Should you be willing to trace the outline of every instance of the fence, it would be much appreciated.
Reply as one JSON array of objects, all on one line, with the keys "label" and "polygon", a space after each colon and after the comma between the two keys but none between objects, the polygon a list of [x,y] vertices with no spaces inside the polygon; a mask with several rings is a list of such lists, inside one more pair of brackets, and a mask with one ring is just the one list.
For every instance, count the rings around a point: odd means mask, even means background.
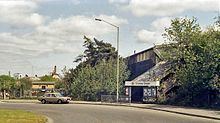
[{"label": "fence", "polygon": [[[101,95],[101,102],[114,103],[118,102],[117,101],[117,96],[115,95]],[[120,94],[118,101],[120,103],[130,103],[131,99],[129,96],[121,95]]]}]

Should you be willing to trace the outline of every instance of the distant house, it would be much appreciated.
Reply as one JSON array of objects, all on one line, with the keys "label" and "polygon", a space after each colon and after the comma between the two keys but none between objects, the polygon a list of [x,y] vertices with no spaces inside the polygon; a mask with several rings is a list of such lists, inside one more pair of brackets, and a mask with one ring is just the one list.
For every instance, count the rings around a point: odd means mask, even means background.
[{"label": "distant house", "polygon": [[40,81],[40,79],[36,74],[34,77],[30,77],[29,76],[30,80],[35,81]]},{"label": "distant house", "polygon": [[55,86],[55,82],[49,82],[39,81],[36,81],[32,82],[32,96],[38,96],[36,95],[40,92],[50,92],[54,90]]},{"label": "distant house", "polygon": [[13,75],[15,79],[19,79],[22,78],[22,73],[14,73]]},{"label": "distant house", "polygon": [[[42,76],[47,78],[45,80],[40,77],[40,78],[35,75],[35,77],[30,77],[30,78],[32,81],[32,96],[36,96],[40,94],[40,95],[46,92],[51,92],[55,90],[55,82],[56,80],[60,80],[60,76],[61,75],[57,74],[56,66],[55,65],[50,75],[49,75]],[[54,79],[49,78],[51,77]]]}]

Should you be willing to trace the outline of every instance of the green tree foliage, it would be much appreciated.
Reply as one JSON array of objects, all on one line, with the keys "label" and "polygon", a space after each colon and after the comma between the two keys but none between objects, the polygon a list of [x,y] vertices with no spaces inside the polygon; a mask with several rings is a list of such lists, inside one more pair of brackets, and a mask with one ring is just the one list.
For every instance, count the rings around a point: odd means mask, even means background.
[{"label": "green tree foliage", "polygon": [[172,62],[172,66],[171,71],[175,73],[175,77],[176,81],[180,86],[172,100],[176,103],[183,105],[191,105],[204,106],[212,104],[210,103],[215,103],[218,99],[218,94],[220,90],[220,72],[219,74],[220,68],[220,34],[219,30],[214,29],[216,28],[211,27],[205,31],[202,31],[200,27],[197,23],[195,18],[191,19],[183,18],[185,19],[176,19],[172,20],[171,26],[165,30],[166,32],[164,35],[170,42],[166,49],[166,59]]},{"label": "green tree foliage", "polygon": [[17,82],[15,92],[18,91],[16,92],[20,91],[20,96],[25,96],[23,95],[27,96],[28,95],[29,96],[30,95],[30,91],[32,87],[32,82],[30,78],[29,77],[26,77],[16,80]]},{"label": "green tree foliage", "polygon": [[219,29],[220,27],[220,15],[219,15],[213,19],[216,19],[215,24]]},{"label": "green tree foliage", "polygon": [[0,89],[1,91],[5,90],[9,92],[11,92],[11,90],[13,90],[15,88],[16,84],[15,79],[12,77],[5,75],[1,75],[0,78]]},{"label": "green tree foliage", "polygon": [[89,65],[94,66],[99,62],[103,60],[103,59],[108,60],[111,58],[117,58],[117,52],[116,52],[114,47],[111,47],[113,46],[109,43],[106,43],[102,41],[100,41],[95,38],[94,37],[94,41],[93,41],[87,37],[85,35],[84,38],[84,45],[83,45],[86,49],[84,51],[84,55],[79,55],[75,60],[75,62],[82,61],[84,59],[86,60],[79,65],[86,65],[91,64]]},{"label": "green tree foliage", "polygon": [[[63,79],[66,87],[69,89],[73,97],[78,99],[85,100],[100,100],[101,95],[104,94],[116,94],[116,63],[117,53],[112,45],[108,43],[94,39],[94,41],[86,37],[84,37],[85,41],[83,46],[85,47],[84,55],[79,55],[75,61],[76,62],[81,61],[78,66],[74,69],[70,69],[69,71],[64,72],[65,77]],[[122,93],[123,81],[128,78],[129,72],[127,71],[127,67],[124,60],[120,57],[120,90]]]},{"label": "green tree foliage", "polygon": [[65,89],[65,83],[62,81],[56,81],[55,84],[55,89]]},{"label": "green tree foliage", "polygon": [[72,69],[74,68],[72,68],[68,70],[65,68],[64,68],[63,72],[64,78],[62,80],[65,90],[66,88],[66,93],[69,94],[71,93],[71,86],[75,77],[77,72],[78,71],[76,70],[80,68],[78,66],[77,68],[77,69]]},{"label": "green tree foliage", "polygon": [[[111,59],[107,61],[105,61],[103,60],[93,67],[90,65],[83,67],[77,71],[76,76],[78,76],[74,78],[72,85],[72,95],[76,98],[86,100],[100,100],[101,95],[114,94],[115,96],[116,92],[116,61],[112,59]],[[123,86],[123,82],[128,76],[126,65],[123,60],[120,60],[120,78],[119,89],[121,92],[122,94]]]},{"label": "green tree foliage", "polygon": [[54,78],[50,75],[45,75],[39,78],[41,79],[39,80],[44,81],[58,81],[58,80]]},{"label": "green tree foliage", "polygon": [[31,90],[32,84],[32,80],[31,82],[30,78],[26,77],[19,79],[19,86],[18,84],[19,88],[22,88],[24,90]]},{"label": "green tree foliage", "polygon": [[61,80],[54,78],[50,75],[45,75],[41,77],[40,76],[40,81],[51,82],[55,82],[55,88],[58,89],[64,88],[64,84]]}]

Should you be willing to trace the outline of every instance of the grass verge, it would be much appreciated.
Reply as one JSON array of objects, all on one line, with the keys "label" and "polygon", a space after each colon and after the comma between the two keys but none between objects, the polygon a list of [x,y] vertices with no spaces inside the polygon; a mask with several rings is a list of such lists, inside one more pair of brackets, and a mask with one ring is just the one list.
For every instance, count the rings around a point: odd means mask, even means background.
[{"label": "grass verge", "polygon": [[41,115],[36,114],[31,112],[19,110],[4,109],[0,109],[0,123],[45,123],[47,122],[47,118]]}]

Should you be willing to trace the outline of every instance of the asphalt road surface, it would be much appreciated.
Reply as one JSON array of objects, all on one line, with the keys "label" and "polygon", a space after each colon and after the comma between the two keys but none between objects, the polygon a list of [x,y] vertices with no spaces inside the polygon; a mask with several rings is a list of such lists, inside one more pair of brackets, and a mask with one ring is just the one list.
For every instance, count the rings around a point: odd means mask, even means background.
[{"label": "asphalt road surface", "polygon": [[129,107],[113,106],[96,105],[74,104],[32,104],[4,103],[0,103],[0,108],[15,109],[21,109],[36,112],[45,115],[49,117],[54,120],[52,121],[55,123],[220,123],[220,121],[188,116],[177,114],[151,110],[147,109],[141,109]]}]

